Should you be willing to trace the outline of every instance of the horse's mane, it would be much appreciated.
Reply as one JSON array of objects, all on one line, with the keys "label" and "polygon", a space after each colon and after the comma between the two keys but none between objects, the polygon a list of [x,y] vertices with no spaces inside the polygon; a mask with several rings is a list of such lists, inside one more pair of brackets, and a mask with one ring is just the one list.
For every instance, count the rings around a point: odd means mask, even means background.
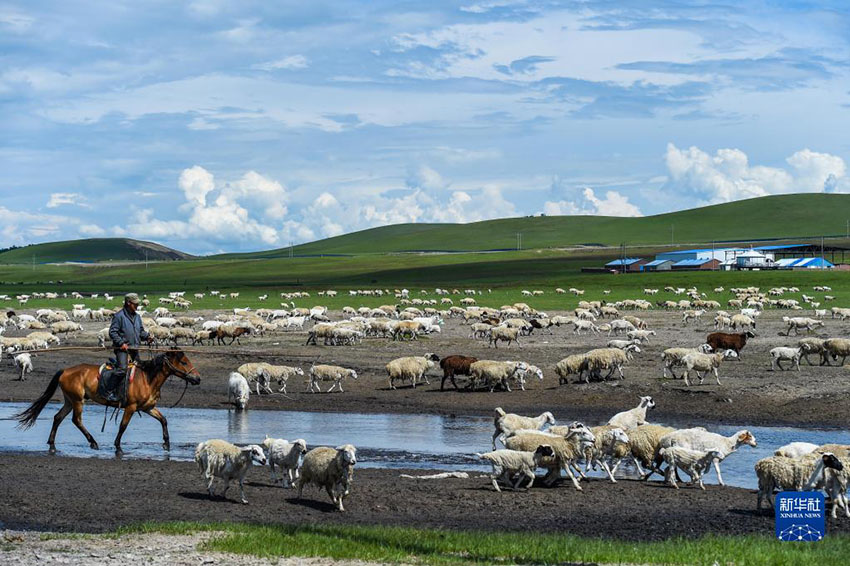
[{"label": "horse's mane", "polygon": [[150,378],[159,373],[163,367],[166,354],[162,353],[157,355],[149,360],[141,360],[137,362],[138,367],[144,371],[146,375]]}]

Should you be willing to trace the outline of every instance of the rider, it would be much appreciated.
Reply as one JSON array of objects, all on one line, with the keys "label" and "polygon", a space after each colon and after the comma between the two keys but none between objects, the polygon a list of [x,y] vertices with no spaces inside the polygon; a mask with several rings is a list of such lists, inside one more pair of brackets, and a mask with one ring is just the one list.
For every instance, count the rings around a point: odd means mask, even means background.
[{"label": "rider", "polygon": [[[137,293],[128,293],[124,299],[124,306],[120,311],[114,314],[109,330],[109,335],[112,340],[117,366],[113,374],[113,383],[118,384],[122,383],[128,367],[128,360],[137,361],[139,351],[135,348],[143,342],[152,343],[152,337],[144,329],[140,315],[136,313],[140,300]],[[109,393],[109,401],[118,401],[118,392],[113,388]]]}]

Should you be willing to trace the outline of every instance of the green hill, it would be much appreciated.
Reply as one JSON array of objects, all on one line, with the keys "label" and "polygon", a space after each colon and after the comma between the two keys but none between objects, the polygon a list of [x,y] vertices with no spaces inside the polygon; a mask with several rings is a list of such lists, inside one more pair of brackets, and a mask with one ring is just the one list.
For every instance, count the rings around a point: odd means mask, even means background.
[{"label": "green hill", "polygon": [[[523,249],[571,247],[585,245],[617,246],[624,242],[629,245],[670,245],[672,236],[676,244],[684,244],[771,239],[788,239],[826,235],[844,235],[850,215],[850,195],[832,194],[795,194],[764,197],[639,218],[591,216],[520,217],[461,224],[402,224],[369,229],[296,246],[292,252],[299,256],[424,251],[476,251],[516,249],[517,233],[521,233]],[[215,256],[228,259],[289,257],[289,247],[261,252]]]},{"label": "green hill", "polygon": [[189,259],[193,257],[182,252],[155,243],[124,238],[94,238],[36,244],[10,250],[0,253],[0,263],[11,264],[78,262],[129,261],[151,261]]}]

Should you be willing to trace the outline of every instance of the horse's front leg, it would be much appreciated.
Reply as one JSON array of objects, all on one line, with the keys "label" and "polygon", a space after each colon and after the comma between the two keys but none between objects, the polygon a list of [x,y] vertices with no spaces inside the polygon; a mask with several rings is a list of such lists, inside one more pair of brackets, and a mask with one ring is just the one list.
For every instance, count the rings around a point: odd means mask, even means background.
[{"label": "horse's front leg", "polygon": [[[98,444],[94,438],[84,426],[82,420],[83,405],[82,401],[76,401],[72,403],[73,412],[72,421],[84,435],[89,443],[91,448],[95,450],[99,449]],[[58,425],[54,419],[54,424],[58,429]]]},{"label": "horse's front leg", "polygon": [[121,439],[132,417],[136,411],[135,405],[129,405],[124,410],[118,433],[114,442],[114,445],[116,452],[122,452],[121,443]]},{"label": "horse's front leg", "polygon": [[163,441],[163,446],[162,444],[164,450],[170,450],[170,442],[168,429],[167,424],[167,420],[161,412],[157,408],[153,408],[145,412],[154,418],[159,421],[162,427]]}]

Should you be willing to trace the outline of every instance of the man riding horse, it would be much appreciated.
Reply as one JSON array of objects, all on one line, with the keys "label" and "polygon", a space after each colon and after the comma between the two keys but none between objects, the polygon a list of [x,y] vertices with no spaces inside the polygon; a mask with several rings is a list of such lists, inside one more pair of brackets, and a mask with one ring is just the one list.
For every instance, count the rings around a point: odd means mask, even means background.
[{"label": "man riding horse", "polygon": [[109,331],[109,335],[112,341],[117,364],[111,375],[105,383],[104,393],[107,401],[122,401],[122,386],[126,377],[129,361],[137,362],[138,358],[138,351],[136,347],[144,341],[149,344],[153,340],[149,333],[145,331],[140,315],[136,312],[140,303],[139,295],[135,293],[129,293],[125,296],[123,309],[113,315]]}]

